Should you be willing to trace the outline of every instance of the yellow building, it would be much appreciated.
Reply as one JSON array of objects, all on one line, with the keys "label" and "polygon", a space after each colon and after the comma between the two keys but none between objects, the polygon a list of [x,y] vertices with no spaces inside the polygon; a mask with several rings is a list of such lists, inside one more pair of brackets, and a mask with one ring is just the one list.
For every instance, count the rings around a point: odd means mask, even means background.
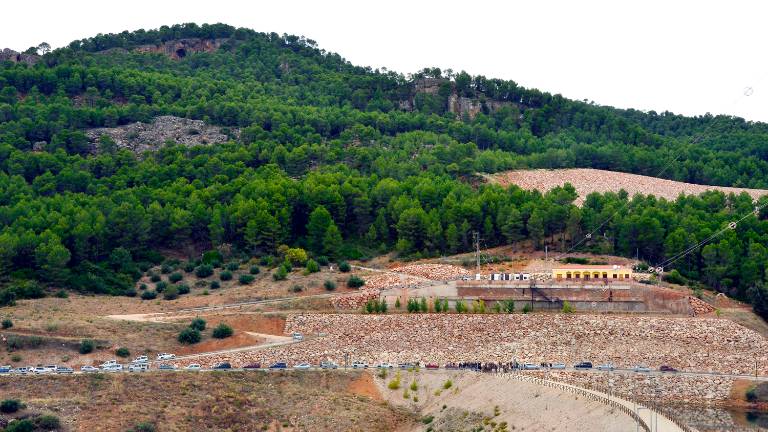
[{"label": "yellow building", "polygon": [[619,265],[589,265],[568,264],[553,268],[552,273],[553,280],[591,280],[595,279],[602,280],[629,280],[632,276],[631,268],[623,267]]}]

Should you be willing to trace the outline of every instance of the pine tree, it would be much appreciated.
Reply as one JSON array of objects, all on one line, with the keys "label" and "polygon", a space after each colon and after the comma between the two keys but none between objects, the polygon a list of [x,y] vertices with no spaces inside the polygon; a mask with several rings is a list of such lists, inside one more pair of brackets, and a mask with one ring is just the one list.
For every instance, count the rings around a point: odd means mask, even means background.
[{"label": "pine tree", "polygon": [[327,228],[323,238],[322,249],[324,254],[330,258],[335,260],[340,257],[343,245],[343,240],[338,228],[332,221]]},{"label": "pine tree", "polygon": [[329,226],[334,222],[331,215],[324,206],[318,206],[311,213],[306,227],[307,229],[307,242],[310,250],[318,254],[323,253],[323,241]]}]

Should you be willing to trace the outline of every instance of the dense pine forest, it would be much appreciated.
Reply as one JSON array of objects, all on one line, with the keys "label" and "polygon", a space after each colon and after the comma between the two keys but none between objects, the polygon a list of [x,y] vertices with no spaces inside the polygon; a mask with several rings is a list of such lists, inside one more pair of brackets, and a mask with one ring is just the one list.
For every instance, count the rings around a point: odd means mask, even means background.
[{"label": "dense pine forest", "polygon": [[[355,66],[304,37],[259,33],[229,25],[183,25],[97,36],[45,53],[35,65],[0,63],[0,305],[58,288],[105,294],[131,294],[140,269],[163,260],[162,252],[214,249],[225,243],[240,254],[269,256],[282,244],[304,247],[316,257],[357,260],[394,250],[406,259],[471,251],[472,231],[479,231],[487,247],[530,240],[533,247],[564,251],[577,245],[577,250],[640,257],[653,266],[698,243],[755,208],[752,198],[712,192],[671,202],[650,196],[590,195],[583,207],[574,206],[575,190],[567,186],[544,194],[484,184],[476,174],[520,168],[589,167],[649,175],[702,184],[768,188],[768,125],[726,116],[685,117],[673,114],[614,109],[522,87],[514,82],[428,68],[412,75]],[[768,318],[768,221],[763,210],[674,263],[673,277],[679,282],[706,286],[752,302],[757,312]],[[201,120],[233,133],[228,143],[194,146],[158,142],[157,150],[135,155],[104,135],[95,146],[88,142],[85,129],[151,121],[161,114]],[[219,41],[215,50],[177,53],[176,58],[137,48],[187,38]],[[450,104],[460,98],[479,106],[475,113],[455,112]]]}]

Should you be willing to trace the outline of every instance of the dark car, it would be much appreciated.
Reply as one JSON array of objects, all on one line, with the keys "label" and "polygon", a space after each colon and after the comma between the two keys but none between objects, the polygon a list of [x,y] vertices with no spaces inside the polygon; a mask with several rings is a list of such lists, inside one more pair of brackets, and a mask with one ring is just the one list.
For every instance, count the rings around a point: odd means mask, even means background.
[{"label": "dark car", "polygon": [[581,362],[574,365],[575,370],[576,369],[592,369],[593,365],[591,362]]},{"label": "dark car", "polygon": [[678,370],[670,366],[666,365],[662,365],[659,369],[659,371],[664,372],[677,372]]},{"label": "dark car", "polygon": [[261,369],[261,367],[260,363],[254,363],[243,366],[243,369]]},{"label": "dark car", "polygon": [[222,363],[217,363],[213,368],[213,369],[218,370],[227,369],[231,369],[232,367],[230,363],[228,362],[220,362]]},{"label": "dark car", "polygon": [[287,363],[283,362],[278,362],[269,366],[270,369],[286,369],[287,367]]}]

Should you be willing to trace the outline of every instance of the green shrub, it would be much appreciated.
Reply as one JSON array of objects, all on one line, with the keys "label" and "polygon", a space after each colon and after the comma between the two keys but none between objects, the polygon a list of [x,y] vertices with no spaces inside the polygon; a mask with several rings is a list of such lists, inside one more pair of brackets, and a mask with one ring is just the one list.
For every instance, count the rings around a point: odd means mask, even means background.
[{"label": "green shrub", "polygon": [[525,314],[529,313],[533,311],[533,309],[530,303],[527,303],[523,306],[522,313]]},{"label": "green shrub", "polygon": [[163,298],[166,300],[173,300],[177,299],[179,295],[179,291],[177,287],[173,286],[172,286],[168,288],[163,292]]},{"label": "green shrub", "polygon": [[145,290],[147,289],[147,285],[145,283],[141,283],[139,286],[140,291],[141,290]]},{"label": "green shrub", "polygon": [[59,419],[55,416],[51,415],[41,415],[41,416],[34,418],[33,422],[37,430],[43,430],[48,431],[57,430],[61,428],[61,423]]},{"label": "green shrub", "polygon": [[238,281],[241,285],[245,285],[249,284],[255,280],[254,276],[249,274],[241,274],[238,279]]},{"label": "green shrub", "polygon": [[747,390],[745,395],[748,402],[756,402],[758,399],[757,390],[756,386],[753,385]]},{"label": "green shrub", "polygon": [[302,285],[298,284],[294,284],[291,289],[292,292],[297,293],[302,292],[304,289]]},{"label": "green shrub", "polygon": [[154,283],[161,281],[161,276],[156,274],[152,274],[150,277],[150,281]]},{"label": "green shrub", "polygon": [[229,325],[222,323],[213,329],[212,335],[214,338],[221,339],[227,338],[233,335],[233,329]]},{"label": "green shrub", "polygon": [[181,284],[176,285],[179,295],[189,294],[190,292],[190,287],[186,284],[183,283]]},{"label": "green shrub", "polygon": [[168,287],[168,283],[164,281],[161,281],[155,284],[155,290],[159,293],[163,292]]},{"label": "green shrub", "polygon": [[273,262],[273,257],[269,255],[266,255],[259,258],[259,264],[263,266],[271,266]]},{"label": "green shrub", "polygon": [[195,265],[193,262],[190,261],[184,264],[183,270],[187,273],[191,273],[194,272],[196,266]]},{"label": "green shrub", "polygon": [[323,286],[324,284],[324,288],[328,291],[334,291],[337,287],[336,283],[334,281],[330,280],[325,280]]},{"label": "green shrub", "polygon": [[354,275],[351,275],[347,281],[347,286],[351,288],[359,288],[363,286],[365,282],[363,279],[358,276]]},{"label": "green shrub", "polygon": [[180,332],[177,338],[178,342],[183,344],[187,344],[189,345],[198,343],[202,338],[200,331],[191,327],[187,327]]},{"label": "green shrub", "polygon": [[11,361],[15,363],[22,361],[22,357],[18,354],[13,354],[11,357]]},{"label": "green shrub", "polygon": [[249,270],[249,273],[253,275],[256,275],[260,273],[260,269],[259,267],[254,265],[255,266],[251,266]]},{"label": "green shrub", "polygon": [[400,376],[399,371],[394,378],[388,383],[387,387],[391,390],[398,390],[400,387]]},{"label": "green shrub", "polygon": [[196,330],[201,331],[205,330],[206,326],[206,322],[204,319],[200,318],[194,318],[191,323],[189,327]]},{"label": "green shrub", "polygon": [[131,288],[129,288],[123,292],[123,295],[127,297],[136,297],[137,293],[135,289]]},{"label": "green shrub", "polygon": [[202,261],[204,264],[217,265],[223,261],[223,257],[220,251],[214,249],[204,252],[202,257]]},{"label": "green shrub", "polygon": [[137,424],[134,428],[129,430],[128,432],[156,432],[156,430],[155,426],[151,423],[146,422],[142,422],[142,423]]},{"label": "green shrub", "polygon": [[23,419],[19,420],[13,422],[9,424],[7,428],[4,429],[4,432],[35,432],[35,424],[29,419]]},{"label": "green shrub", "polygon": [[314,260],[313,259],[309,259],[306,264],[306,269],[308,273],[315,273],[320,271],[320,267],[318,263]]},{"label": "green shrub", "polygon": [[286,267],[281,265],[273,274],[273,279],[276,281],[285,280],[287,277],[288,272],[286,268],[284,268]]},{"label": "green shrub", "polygon": [[574,309],[570,302],[567,300],[566,299],[563,303],[562,310],[563,313],[567,313],[570,314],[574,313]]},{"label": "green shrub", "polygon": [[227,264],[225,268],[230,271],[234,271],[238,270],[240,266],[239,263],[235,262],[231,262]]},{"label": "green shrub", "polygon": [[69,297],[69,295],[67,291],[62,289],[56,292],[55,297],[65,299]]},{"label": "green shrub", "polygon": [[174,270],[173,267],[167,264],[163,264],[161,267],[161,272],[162,274],[166,274],[170,273]]},{"label": "green shrub", "polygon": [[178,272],[173,272],[175,273],[170,274],[168,278],[168,280],[172,283],[176,283],[182,280],[183,279],[183,275],[182,274]]},{"label": "green shrub", "polygon": [[344,261],[343,261],[339,263],[339,269],[340,271],[345,273],[351,271],[351,266],[348,262]]},{"label": "green shrub", "polygon": [[218,289],[220,288],[220,284],[219,281],[216,281],[214,280],[210,282],[210,288],[213,289]]},{"label": "green shrub", "polygon": [[18,411],[24,408],[24,406],[19,399],[7,399],[0,402],[0,412],[5,413],[13,413]]},{"label": "green shrub", "polygon": [[230,271],[226,270],[225,270],[221,272],[220,271],[219,278],[222,281],[228,281],[232,279],[233,277],[232,273]]},{"label": "green shrub", "polygon": [[198,266],[195,270],[195,275],[199,278],[206,278],[214,274],[213,267],[209,264],[205,264]]},{"label": "green shrub", "polygon": [[141,298],[143,300],[152,300],[156,298],[157,296],[157,292],[152,290],[148,290],[143,292],[142,291]]},{"label": "green shrub", "polygon": [[329,263],[329,259],[327,256],[321,255],[323,256],[319,256],[316,258],[316,262],[321,266],[327,266]]},{"label": "green shrub", "polygon": [[93,352],[96,346],[95,341],[89,339],[85,339],[81,341],[81,342],[78,350],[80,354],[87,354]]},{"label": "green shrub", "polygon": [[2,328],[3,329],[8,329],[12,327],[13,327],[13,323],[11,319],[7,318],[2,320],[2,324],[1,322],[0,325]]},{"label": "green shrub", "polygon": [[442,387],[447,390],[447,389],[451,388],[453,384],[451,380],[449,379],[445,381]]},{"label": "green shrub", "polygon": [[125,358],[130,356],[130,352],[127,348],[123,347],[120,347],[115,351],[115,355],[119,357]]},{"label": "green shrub", "polygon": [[679,285],[686,285],[688,282],[686,278],[681,275],[677,269],[673,269],[663,277],[666,282]]}]

